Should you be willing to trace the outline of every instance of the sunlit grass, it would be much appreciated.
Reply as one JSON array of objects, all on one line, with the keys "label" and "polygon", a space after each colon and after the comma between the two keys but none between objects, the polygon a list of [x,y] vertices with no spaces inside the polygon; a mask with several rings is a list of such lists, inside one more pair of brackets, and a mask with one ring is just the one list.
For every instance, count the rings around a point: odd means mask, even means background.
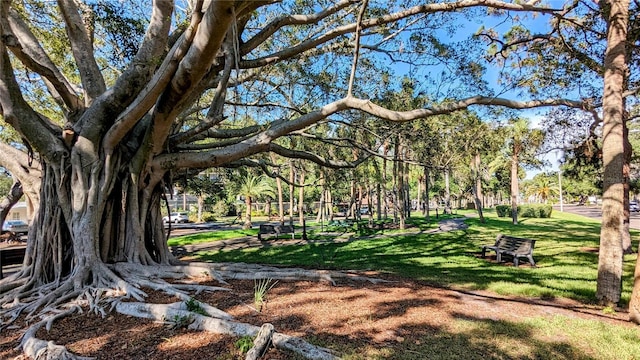
[{"label": "sunlit grass", "polygon": [[[469,226],[467,230],[431,234],[426,232],[408,235],[383,234],[345,243],[274,247],[200,253],[201,259],[215,262],[236,261],[331,269],[377,270],[421,280],[435,285],[466,289],[489,290],[500,294],[547,298],[564,297],[592,303],[595,299],[597,267],[597,253],[600,226],[598,222],[578,215],[557,212],[549,219],[522,218],[519,225],[513,225],[509,219],[496,217],[493,212],[486,212],[487,222],[482,225],[476,217],[465,220]],[[526,264],[518,268],[480,258],[480,246],[494,242],[498,232],[537,240],[534,252],[537,268],[531,268]],[[635,262],[635,255],[626,255],[625,260],[625,272],[622,298],[623,303],[628,302],[632,285],[632,272]]]},{"label": "sunlit grass", "polygon": [[224,230],[220,230],[176,237],[168,240],[168,246],[181,246],[194,244],[207,242],[211,242],[249,236],[256,236],[258,231],[257,229],[250,229],[246,230],[238,229],[226,229]]},{"label": "sunlit grass", "polygon": [[[521,219],[519,226],[513,225],[509,219],[498,218],[491,212],[487,212],[487,223],[482,224],[475,218],[467,219],[468,230],[442,233],[430,233],[423,231],[409,235],[386,233],[342,243],[256,248],[217,252],[213,251],[198,253],[202,260],[264,263],[324,269],[345,269],[375,270],[423,281],[429,284],[467,290],[487,290],[502,295],[544,299],[569,298],[588,303],[595,302],[595,296],[600,226],[598,222],[581,216],[555,212],[551,219]],[[333,348],[346,360],[435,359],[569,359],[592,360],[640,359],[640,331],[635,327],[601,321],[556,315],[528,318],[524,317],[511,321],[487,318],[481,314],[470,316],[460,314],[454,319],[418,340],[401,341],[390,346],[360,345],[345,343],[335,344],[317,341],[319,345]],[[534,256],[538,266],[534,269],[526,265],[516,268],[509,264],[499,264],[480,257],[480,246],[494,242],[498,233],[537,239]],[[627,255],[624,262],[623,303],[628,302],[632,285],[632,275],[636,255]],[[634,231],[632,237],[637,238],[638,233]],[[434,228],[427,223],[425,229]],[[311,335],[308,340],[316,343]]]}]

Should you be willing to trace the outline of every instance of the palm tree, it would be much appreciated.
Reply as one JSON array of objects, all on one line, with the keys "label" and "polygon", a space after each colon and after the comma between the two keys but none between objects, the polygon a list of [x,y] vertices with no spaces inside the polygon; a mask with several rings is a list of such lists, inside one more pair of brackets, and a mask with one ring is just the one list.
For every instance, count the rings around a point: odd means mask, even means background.
[{"label": "palm tree", "polygon": [[527,184],[525,194],[528,196],[534,196],[541,201],[546,204],[550,198],[553,198],[559,195],[559,188],[557,184],[553,178],[546,174],[538,174]]},{"label": "palm tree", "polygon": [[252,174],[248,174],[243,178],[241,179],[238,190],[238,194],[244,197],[246,206],[246,212],[245,221],[243,225],[243,229],[249,229],[252,227],[251,218],[251,213],[252,199],[261,196],[268,196],[275,197],[275,193],[267,178],[263,175],[257,176]]}]

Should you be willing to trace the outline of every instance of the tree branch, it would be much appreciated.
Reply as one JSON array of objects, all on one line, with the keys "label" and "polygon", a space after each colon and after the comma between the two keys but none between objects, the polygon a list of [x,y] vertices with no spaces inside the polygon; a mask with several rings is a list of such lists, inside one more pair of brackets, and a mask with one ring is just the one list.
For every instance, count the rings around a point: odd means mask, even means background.
[{"label": "tree branch", "polygon": [[283,16],[275,19],[265,26],[254,36],[243,44],[241,48],[241,55],[245,55],[254,49],[268,39],[278,30],[286,26],[293,25],[298,25],[313,24],[318,22],[352,4],[359,2],[360,0],[343,0],[338,2],[334,5],[317,13],[309,15],[293,15]]},{"label": "tree branch", "polygon": [[58,0],[58,5],[62,14],[66,25],[65,28],[67,32],[75,60],[76,65],[79,71],[83,86],[85,98],[85,106],[88,106],[106,90],[106,86],[95,58],[91,35],[88,31],[79,13],[79,9],[73,0]]},{"label": "tree branch", "polygon": [[[151,79],[124,111],[119,116],[105,135],[103,142],[104,152],[111,153],[113,149],[146,113],[151,109],[177,69],[178,64],[191,44],[201,18],[200,11],[194,11],[190,25],[173,47]],[[161,54],[168,40],[170,25],[165,19],[170,17],[173,10],[173,3],[169,1],[163,1],[157,0],[153,11],[150,25],[140,50],[136,55],[136,62],[147,65],[145,69],[139,69],[145,71],[146,78],[150,77],[155,69],[154,59]],[[130,69],[130,73],[124,73],[114,87],[118,89],[127,89],[135,76],[141,77],[141,74]],[[202,0],[198,0],[195,10],[199,10],[198,6],[202,6]]]},{"label": "tree branch", "polygon": [[[69,113],[74,114],[80,113],[83,109],[83,105],[81,99],[77,96],[74,88],[51,60],[29,28],[14,10],[10,10],[8,21],[13,36],[17,39],[17,43],[7,41],[7,45],[15,56],[29,69],[41,75],[44,79],[49,91],[61,107],[66,107]],[[68,120],[73,121],[74,116],[71,116]]]},{"label": "tree branch", "polygon": [[[483,6],[497,9],[515,11],[526,11],[546,13],[551,13],[563,10],[535,6],[526,4],[518,4],[492,0],[462,0],[456,2],[428,4],[416,6],[402,11],[367,20],[362,22],[362,28],[364,29],[382,25],[403,19],[411,16],[425,13],[446,12],[451,12],[467,8],[478,7]],[[297,45],[256,59],[243,61],[239,64],[241,68],[254,68],[288,59],[305,51],[318,46],[336,38],[342,35],[356,31],[357,24],[353,23],[339,27],[316,38],[304,41]]]},{"label": "tree branch", "polygon": [[327,159],[318,155],[305,151],[289,149],[274,143],[271,143],[268,150],[279,155],[287,158],[308,160],[321,166],[334,169],[343,168],[354,168],[369,158],[369,156],[365,156],[358,159],[356,161],[350,162],[342,160],[335,160]]},{"label": "tree branch", "polygon": [[[15,78],[14,71],[4,41],[4,36],[0,40],[0,109],[5,121],[9,124],[24,138],[30,143],[43,158],[53,164],[58,163],[63,157],[68,156],[68,151],[63,144],[61,138],[56,137],[54,133],[56,127],[50,122],[34,111],[24,99],[20,88]],[[8,2],[1,2],[2,19],[7,19]],[[3,20],[2,23],[2,33],[4,34],[8,24]],[[57,134],[61,134],[61,129],[59,128]]]},{"label": "tree branch", "polygon": [[356,71],[359,58],[360,44],[360,39],[362,27],[362,20],[368,4],[368,0],[363,0],[360,11],[358,15],[356,25],[354,46],[352,67],[348,85],[347,97],[351,97],[353,94],[353,86],[355,79]]}]

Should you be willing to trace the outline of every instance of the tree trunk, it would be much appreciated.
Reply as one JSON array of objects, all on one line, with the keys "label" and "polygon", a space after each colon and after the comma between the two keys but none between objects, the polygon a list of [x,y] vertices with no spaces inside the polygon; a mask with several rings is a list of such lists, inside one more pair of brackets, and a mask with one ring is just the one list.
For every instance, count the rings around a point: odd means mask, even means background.
[{"label": "tree trunk", "polygon": [[290,225],[293,225],[294,209],[294,192],[295,172],[294,163],[292,159],[290,162],[289,184],[289,221]]},{"label": "tree trunk", "polygon": [[202,222],[202,217],[204,202],[204,197],[201,193],[197,198],[198,205],[197,220],[198,222]]},{"label": "tree trunk", "polygon": [[[623,176],[624,156],[624,115],[623,86],[627,69],[625,44],[627,33],[629,0],[613,0],[600,2],[602,7],[610,11],[607,26],[607,45],[604,64],[605,71],[604,78],[603,113],[603,162],[604,166],[603,187],[602,224],[601,228],[596,296],[601,303],[610,306],[619,303],[622,287],[622,227],[624,216],[624,180]],[[640,279],[636,278],[634,288],[636,299],[640,290]],[[638,307],[637,302],[632,305]]]},{"label": "tree trunk", "polygon": [[300,173],[300,183],[299,192],[298,203],[299,221],[299,225],[302,226],[304,225],[304,191],[305,175],[306,175],[304,170],[303,169]]},{"label": "tree trunk", "polygon": [[404,164],[400,161],[397,166],[398,172],[397,176],[398,182],[397,190],[398,197],[396,210],[398,214],[399,218],[399,229],[406,229],[406,192],[405,185],[404,168]]},{"label": "tree trunk", "polygon": [[[284,206],[283,191],[282,180],[280,177],[276,177],[277,196],[278,198],[278,210],[279,222],[284,225]],[[274,154],[272,152],[270,155],[272,163],[276,164],[276,159]]]},{"label": "tree trunk", "polygon": [[252,227],[252,220],[251,213],[252,201],[251,196],[246,196],[245,200],[246,208],[245,217],[245,221],[243,225],[243,229],[251,229]]},{"label": "tree trunk", "polygon": [[430,179],[429,168],[425,166],[424,168],[425,186],[425,215],[427,220],[430,220],[430,204],[429,191]]},{"label": "tree trunk", "polygon": [[512,221],[514,225],[518,224],[517,210],[518,204],[519,185],[518,170],[518,149],[514,144],[514,147],[511,162],[511,213]]},{"label": "tree trunk", "polygon": [[[622,238],[623,254],[629,254],[633,253],[630,231],[630,211],[629,207],[630,201],[630,175],[631,169],[632,149],[628,137],[629,132],[626,121],[626,111],[624,112],[623,125],[624,131],[623,135],[624,147],[624,163],[623,167],[624,191],[624,217],[621,236]],[[623,101],[623,109],[626,107]]]},{"label": "tree trunk", "polygon": [[450,183],[450,169],[445,167],[444,171],[445,183],[445,206],[444,213],[447,214],[452,214],[451,205]]},{"label": "tree trunk", "polygon": [[282,225],[284,222],[284,205],[283,192],[282,181],[280,178],[276,178],[276,182],[278,195],[278,209],[279,221]]},{"label": "tree trunk", "polygon": [[269,198],[266,199],[265,208],[265,213],[267,217],[270,217],[271,215],[271,199]]},{"label": "tree trunk", "polygon": [[477,151],[474,157],[474,163],[472,167],[473,168],[474,180],[473,192],[475,205],[481,223],[486,223],[483,215],[483,210],[481,198],[482,196],[482,192],[481,169],[480,171],[481,161],[480,155]]}]

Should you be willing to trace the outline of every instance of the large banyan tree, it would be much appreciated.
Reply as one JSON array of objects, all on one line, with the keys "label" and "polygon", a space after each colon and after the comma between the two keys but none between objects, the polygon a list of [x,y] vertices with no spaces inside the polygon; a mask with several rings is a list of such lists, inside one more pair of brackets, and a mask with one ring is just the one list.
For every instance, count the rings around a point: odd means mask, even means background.
[{"label": "large banyan tree", "polygon": [[[360,0],[324,1],[255,1],[208,0],[135,2],[59,0],[53,1],[2,1],[0,11],[0,105],[4,121],[18,134],[9,151],[21,151],[13,156],[0,156],[0,165],[21,174],[21,183],[36,205],[25,260],[22,270],[0,283],[0,303],[6,305],[3,316],[32,315],[74,299],[85,299],[94,306],[108,293],[140,298],[142,285],[150,286],[147,275],[192,271],[174,258],[168,248],[161,213],[165,190],[175,177],[213,167],[269,165],[259,154],[271,153],[287,158],[298,158],[329,166],[350,166],[354,163],[330,159],[327,155],[296,149],[294,137],[334,144],[338,141],[312,136],[305,130],[334,116],[340,117],[336,123],[346,124],[350,110],[393,121],[408,121],[478,105],[497,105],[515,108],[559,105],[583,107],[582,103],[565,100],[535,100],[519,102],[496,97],[483,86],[481,62],[472,51],[458,51],[435,36],[458,10],[471,9],[506,16],[511,12],[557,13],[561,10],[518,1],[468,0],[429,3],[407,1],[375,4]],[[437,61],[449,90],[429,93],[432,107],[392,112],[365,98],[376,96],[375,87],[386,86],[391,62],[417,67]]]}]

